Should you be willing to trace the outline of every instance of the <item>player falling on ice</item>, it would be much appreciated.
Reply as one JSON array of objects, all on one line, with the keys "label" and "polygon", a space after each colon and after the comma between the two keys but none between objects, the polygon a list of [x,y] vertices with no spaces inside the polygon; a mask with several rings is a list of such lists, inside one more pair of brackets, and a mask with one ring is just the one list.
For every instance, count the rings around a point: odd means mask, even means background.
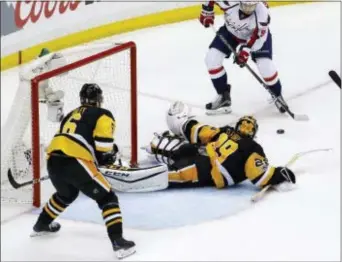
[{"label": "player falling on ice", "polygon": [[[214,25],[214,5],[217,4],[224,12],[224,19],[225,23],[217,32],[224,37],[229,44],[234,48],[237,54],[233,61],[243,68],[250,57],[256,64],[260,74],[274,96],[275,105],[281,113],[286,112],[279,101],[282,101],[285,106],[286,104],[282,96],[282,86],[278,76],[278,72],[272,59],[272,36],[269,28],[270,20],[270,16],[268,8],[264,2],[256,1],[246,1],[237,2],[223,1],[209,1],[202,5],[202,10],[199,21],[206,27]],[[208,114],[231,113],[231,86],[228,82],[228,77],[223,64],[224,59],[230,57],[232,52],[222,41],[219,36],[216,36],[210,45],[205,60],[206,65],[214,87],[217,93],[215,100],[205,105]]]},{"label": "player falling on ice", "polygon": [[59,130],[52,140],[47,150],[48,158],[47,163],[47,167],[50,179],[56,190],[42,210],[35,225],[34,224],[32,236],[56,232],[60,230],[60,224],[54,221],[77,197],[80,191],[97,202],[98,206],[102,211],[102,215],[106,225],[109,238],[112,244],[114,250],[118,258],[122,258],[135,252],[135,246],[134,242],[123,239],[122,219],[118,199],[110,184],[99,170],[99,165],[111,164],[115,155],[113,151],[115,123],[114,117],[111,112],[100,107],[103,101],[102,89],[96,84],[84,84],[80,92],[80,96],[81,106],[75,109],[65,116],[61,122]]},{"label": "player falling on ice", "polygon": [[194,117],[189,117],[190,112],[189,107],[181,102],[175,102],[170,108],[167,115],[167,123],[169,128],[173,134],[167,131],[160,135],[156,135],[150,144],[146,149],[150,156],[160,162],[167,163],[169,170],[169,188],[195,187],[212,186],[218,188],[222,188],[239,183],[248,179],[254,184],[262,188],[268,185],[280,187],[284,190],[291,189],[296,180],[294,173],[289,168],[283,167],[274,167],[269,164],[265,154],[261,145],[257,143],[254,139],[258,130],[258,125],[256,119],[251,116],[245,116],[239,119],[235,126],[236,127],[226,126],[218,128],[198,122]]}]

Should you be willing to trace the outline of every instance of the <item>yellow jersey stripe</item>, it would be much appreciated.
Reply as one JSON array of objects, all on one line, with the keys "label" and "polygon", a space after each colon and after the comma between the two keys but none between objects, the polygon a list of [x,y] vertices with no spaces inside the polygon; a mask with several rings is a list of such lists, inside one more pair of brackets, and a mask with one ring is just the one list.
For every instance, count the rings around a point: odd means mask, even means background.
[{"label": "yellow jersey stripe", "polygon": [[80,142],[75,139],[70,139],[72,138],[63,135],[59,135],[54,137],[49,146],[47,150],[47,154],[51,154],[55,151],[62,151],[65,155],[89,161],[94,161],[95,159],[91,152]]}]

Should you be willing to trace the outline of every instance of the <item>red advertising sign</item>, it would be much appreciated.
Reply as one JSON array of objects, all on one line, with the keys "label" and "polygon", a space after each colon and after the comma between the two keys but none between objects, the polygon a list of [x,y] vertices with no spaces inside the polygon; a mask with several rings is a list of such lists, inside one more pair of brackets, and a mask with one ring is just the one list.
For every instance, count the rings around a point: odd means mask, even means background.
[{"label": "red advertising sign", "polygon": [[[15,9],[15,13],[14,17],[15,19],[15,23],[18,28],[22,28],[26,25],[29,20],[33,23],[36,23],[40,18],[44,17],[48,19],[52,16],[57,13],[62,14],[69,11],[73,11],[77,9],[81,2],[82,1],[63,1],[59,2],[55,1],[42,1],[44,2],[27,0],[25,1],[20,1],[16,2]],[[27,9],[29,11],[27,14]]]}]

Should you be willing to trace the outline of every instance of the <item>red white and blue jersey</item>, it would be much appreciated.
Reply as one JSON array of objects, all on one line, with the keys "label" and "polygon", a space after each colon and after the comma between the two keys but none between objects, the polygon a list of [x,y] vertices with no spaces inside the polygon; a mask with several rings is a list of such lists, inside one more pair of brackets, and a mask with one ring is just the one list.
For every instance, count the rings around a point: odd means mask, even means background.
[{"label": "red white and blue jersey", "polygon": [[269,29],[268,26],[270,22],[270,17],[269,10],[267,6],[264,2],[258,2],[255,11],[249,15],[245,15],[240,9],[239,2],[223,1],[208,1],[205,5],[213,6],[215,4],[219,6],[224,12],[225,25],[227,29],[231,34],[235,36],[238,42],[245,43],[255,51],[260,49],[264,43],[266,41]]}]

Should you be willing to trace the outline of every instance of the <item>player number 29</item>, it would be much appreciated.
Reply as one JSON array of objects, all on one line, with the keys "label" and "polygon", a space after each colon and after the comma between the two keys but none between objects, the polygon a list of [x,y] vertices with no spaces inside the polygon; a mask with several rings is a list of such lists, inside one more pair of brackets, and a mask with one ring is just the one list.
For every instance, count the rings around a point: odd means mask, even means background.
[{"label": "player number 29", "polygon": [[221,135],[221,137],[219,139],[218,143],[221,144],[219,148],[217,148],[217,150],[219,157],[219,162],[221,163],[224,161],[232,154],[238,149],[238,144],[232,140],[228,139],[228,136],[226,135]]}]

